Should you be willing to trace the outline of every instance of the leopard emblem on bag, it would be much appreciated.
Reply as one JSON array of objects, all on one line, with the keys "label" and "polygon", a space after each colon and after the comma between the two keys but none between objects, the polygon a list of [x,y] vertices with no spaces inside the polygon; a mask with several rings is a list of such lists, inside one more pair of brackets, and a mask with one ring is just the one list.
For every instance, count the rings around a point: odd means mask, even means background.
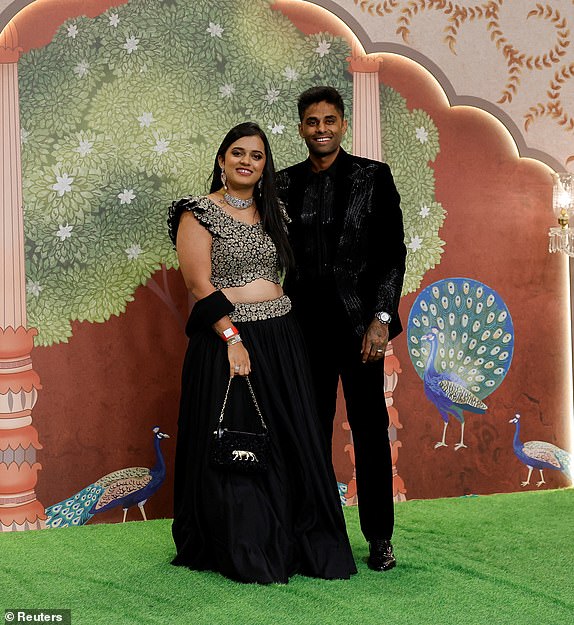
[{"label": "leopard emblem on bag", "polygon": [[257,456],[253,452],[249,451],[239,450],[233,450],[232,455],[234,460],[246,460],[254,462],[258,462]]}]

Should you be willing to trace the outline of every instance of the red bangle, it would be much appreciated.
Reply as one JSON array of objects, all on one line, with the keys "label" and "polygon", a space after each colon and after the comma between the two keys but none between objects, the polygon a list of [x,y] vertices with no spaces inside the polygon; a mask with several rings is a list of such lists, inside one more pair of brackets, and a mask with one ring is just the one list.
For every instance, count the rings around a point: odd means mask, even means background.
[{"label": "red bangle", "polygon": [[222,332],[221,338],[226,342],[231,338],[234,336],[238,335],[239,333],[238,329],[234,326],[233,325],[229,328],[228,328]]}]

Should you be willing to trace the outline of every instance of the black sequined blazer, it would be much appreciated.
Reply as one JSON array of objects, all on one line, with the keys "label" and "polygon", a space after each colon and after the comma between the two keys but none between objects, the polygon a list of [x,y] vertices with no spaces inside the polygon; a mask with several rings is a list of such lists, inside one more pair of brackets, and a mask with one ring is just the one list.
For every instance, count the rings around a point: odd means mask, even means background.
[{"label": "black sequined blazer", "polygon": [[[389,333],[391,339],[402,331],[398,308],[405,270],[406,251],[400,200],[389,166],[380,162],[348,154],[341,149],[337,160],[335,195],[336,208],[343,216],[342,225],[333,269],[337,291],[356,333],[362,336],[378,310],[388,312],[392,317]],[[309,161],[304,161],[279,172],[277,177],[278,194],[285,203],[292,222],[289,227],[291,241],[297,266],[310,261],[302,257],[299,233],[301,225],[300,214],[309,173]],[[297,270],[290,272],[285,284],[285,290],[288,295],[297,291]]]}]

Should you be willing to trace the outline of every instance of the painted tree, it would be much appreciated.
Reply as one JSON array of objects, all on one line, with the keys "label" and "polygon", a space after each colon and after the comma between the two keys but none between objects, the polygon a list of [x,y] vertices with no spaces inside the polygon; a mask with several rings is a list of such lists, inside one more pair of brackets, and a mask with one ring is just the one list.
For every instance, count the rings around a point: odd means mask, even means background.
[{"label": "painted tree", "polygon": [[[278,168],[305,158],[305,146],[297,134],[296,99],[300,91],[317,84],[330,84],[339,89],[348,104],[352,99],[352,77],[347,72],[348,43],[327,33],[305,36],[267,0],[244,3],[222,0],[216,4],[208,0],[134,0],[94,18],[76,18],[63,23],[48,47],[25,54],[20,62],[21,113],[29,324],[39,329],[37,343],[47,345],[70,338],[72,321],[102,322],[125,311],[139,285],[149,285],[170,306],[166,282],[156,283],[153,274],[178,266],[166,229],[167,205],[179,196],[207,191],[215,150],[230,126],[250,118],[267,130]],[[409,256],[405,293],[417,288],[426,270],[438,262],[443,243],[437,236],[445,214],[434,200],[434,177],[428,165],[438,154],[438,135],[432,120],[422,111],[408,111],[405,101],[390,88],[382,87],[382,119],[385,129],[384,148],[403,199]]]},{"label": "painted tree", "polygon": [[439,141],[438,130],[429,115],[421,109],[409,111],[404,98],[394,90],[385,86],[381,86],[381,126],[383,130],[383,152],[392,171],[395,182],[400,193],[407,250],[406,272],[403,287],[403,295],[417,291],[426,272],[438,264],[445,244],[438,235],[439,230],[444,223],[445,211],[435,197],[435,186],[434,171],[428,164],[436,159],[439,152]]}]

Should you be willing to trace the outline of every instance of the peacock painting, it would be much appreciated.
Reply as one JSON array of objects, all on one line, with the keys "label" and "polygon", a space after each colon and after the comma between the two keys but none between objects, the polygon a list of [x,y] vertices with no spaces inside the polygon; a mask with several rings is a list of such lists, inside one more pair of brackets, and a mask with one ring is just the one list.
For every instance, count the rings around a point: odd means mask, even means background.
[{"label": "peacock painting", "polygon": [[45,512],[47,516],[46,525],[51,528],[75,526],[83,525],[96,514],[119,506],[123,508],[123,522],[125,522],[128,509],[136,504],[140,509],[143,519],[147,520],[144,508],[146,501],[157,491],[164,481],[166,473],[166,467],[160,447],[160,442],[169,436],[161,431],[159,426],[154,426],[152,430],[154,438],[154,445],[156,460],[154,467],[150,469],[146,467],[131,467],[118,470],[108,474],[86,487],[70,498],[46,508]]},{"label": "peacock painting", "polygon": [[514,452],[518,459],[527,466],[528,470],[527,480],[521,482],[521,486],[526,486],[530,484],[531,475],[534,469],[538,469],[540,476],[540,480],[536,482],[536,486],[539,487],[546,483],[543,474],[543,469],[551,469],[561,471],[570,481],[572,478],[571,468],[572,462],[572,454],[562,449],[551,443],[543,441],[528,441],[524,444],[520,439],[520,414],[516,414],[509,422],[515,424],[515,430],[513,442],[513,446]]},{"label": "peacock painting", "polygon": [[485,284],[468,278],[450,278],[436,282],[425,289],[419,294],[411,309],[408,322],[408,341],[411,360],[423,383],[426,396],[434,404],[443,420],[442,439],[435,444],[435,448],[447,447],[447,429],[452,417],[461,425],[460,440],[454,446],[455,451],[468,446],[464,443],[465,412],[480,414],[485,413],[489,407],[483,402],[501,383],[508,372],[513,357],[514,335],[512,320],[507,307],[499,295]]}]

